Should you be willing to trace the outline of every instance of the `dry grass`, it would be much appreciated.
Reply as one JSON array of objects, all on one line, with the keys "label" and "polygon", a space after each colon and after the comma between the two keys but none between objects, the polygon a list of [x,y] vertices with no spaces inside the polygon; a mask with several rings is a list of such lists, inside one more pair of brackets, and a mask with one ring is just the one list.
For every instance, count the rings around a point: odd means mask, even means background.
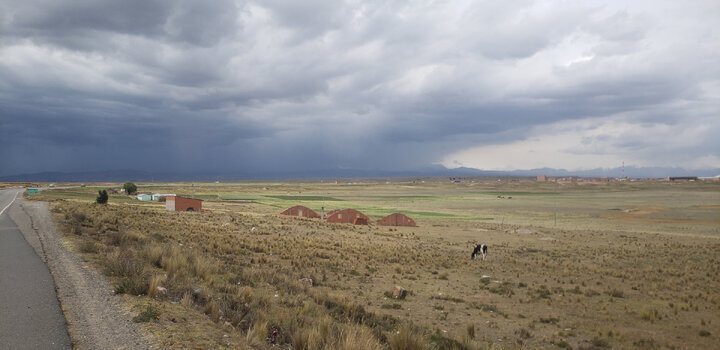
[{"label": "dry grass", "polygon": [[395,333],[390,336],[388,340],[388,344],[392,350],[417,350],[430,349],[429,344],[425,340],[421,332],[420,332],[408,325],[404,325],[398,329]]},{"label": "dry grass", "polygon": [[[708,348],[720,332],[720,299],[715,291],[720,287],[720,243],[716,236],[704,234],[704,223],[683,227],[682,234],[650,233],[671,231],[676,222],[645,226],[647,231],[619,230],[618,219],[594,217],[590,222],[606,222],[608,229],[591,226],[579,228],[513,225],[465,218],[421,216],[418,228],[359,227],[275,217],[276,209],[262,205],[227,202],[205,202],[214,214],[167,213],[160,205],[112,203],[105,207],[79,201],[54,202],[53,211],[79,249],[111,276],[124,294],[155,296],[157,302],[172,306],[149,328],[161,334],[168,347],[271,347],[269,338],[277,330],[273,343],[298,349],[377,348],[406,349],[413,348],[504,349],[547,347],[581,348],[636,347],[648,344],[647,331],[657,335],[651,343],[658,347]],[[501,202],[507,209],[530,215],[541,215],[525,207],[536,197],[513,194],[513,200]],[[488,261],[469,261],[469,250],[474,242],[491,243]],[[444,206],[453,209],[456,199],[439,200],[424,198],[417,200],[418,211]],[[385,296],[398,284],[411,291],[403,301]],[[431,185],[418,191],[444,196],[458,193]],[[309,191],[304,185],[285,185],[282,191]],[[160,284],[169,290],[163,298],[153,294]],[[355,196],[369,196],[368,187],[352,191]],[[397,194],[397,187],[389,186],[381,194]],[[640,191],[624,195],[635,200],[645,194]],[[310,277],[314,286],[298,282]],[[563,217],[582,214],[565,210]],[[373,203],[364,197],[356,201]],[[480,212],[467,217],[486,216]]]}]

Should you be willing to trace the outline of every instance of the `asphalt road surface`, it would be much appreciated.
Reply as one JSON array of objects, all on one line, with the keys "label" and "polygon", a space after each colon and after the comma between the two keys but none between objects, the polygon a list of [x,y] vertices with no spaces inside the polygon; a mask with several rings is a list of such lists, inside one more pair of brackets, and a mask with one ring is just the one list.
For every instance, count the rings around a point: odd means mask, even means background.
[{"label": "asphalt road surface", "polygon": [[56,295],[55,284],[48,268],[32,247],[27,242],[19,229],[7,214],[8,206],[22,190],[0,190],[0,252],[0,349],[71,349],[72,344],[68,335],[65,318]]}]

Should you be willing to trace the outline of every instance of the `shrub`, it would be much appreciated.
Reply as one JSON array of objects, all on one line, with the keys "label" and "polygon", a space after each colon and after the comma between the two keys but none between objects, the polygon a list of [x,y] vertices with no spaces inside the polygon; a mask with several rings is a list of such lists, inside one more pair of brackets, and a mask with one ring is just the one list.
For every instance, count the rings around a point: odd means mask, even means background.
[{"label": "shrub", "polygon": [[99,192],[98,190],[98,195],[96,199],[96,202],[99,204],[107,204],[108,200],[108,195],[106,190],[100,190]]},{"label": "shrub", "polygon": [[154,319],[159,319],[160,315],[160,310],[155,307],[149,304],[148,304],[146,308],[146,310],[142,311],[139,315],[133,318],[133,322],[139,323],[143,322],[147,322]]}]

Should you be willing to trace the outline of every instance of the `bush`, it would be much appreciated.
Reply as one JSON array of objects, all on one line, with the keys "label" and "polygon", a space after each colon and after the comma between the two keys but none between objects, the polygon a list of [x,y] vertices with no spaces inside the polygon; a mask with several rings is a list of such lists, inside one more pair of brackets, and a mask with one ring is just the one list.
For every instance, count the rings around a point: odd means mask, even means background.
[{"label": "bush", "polygon": [[137,186],[133,183],[129,181],[123,185],[123,187],[125,190],[126,194],[128,194],[128,195],[136,193],[137,189]]},{"label": "bush", "polygon": [[140,323],[149,322],[150,320],[159,319],[160,315],[160,310],[152,305],[148,304],[145,311],[143,311],[137,316],[133,318],[133,322]]},{"label": "bush", "polygon": [[108,195],[106,190],[102,190],[98,191],[98,197],[97,195],[96,202],[99,204],[106,204],[108,201]]}]

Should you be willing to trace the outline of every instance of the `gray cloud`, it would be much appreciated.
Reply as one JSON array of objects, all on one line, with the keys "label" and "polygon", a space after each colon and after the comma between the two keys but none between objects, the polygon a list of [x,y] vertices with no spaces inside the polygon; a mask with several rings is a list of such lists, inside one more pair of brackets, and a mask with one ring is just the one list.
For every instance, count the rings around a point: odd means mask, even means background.
[{"label": "gray cloud", "polygon": [[[472,148],[543,139],[562,123],[622,130],[624,137],[592,134],[592,129],[578,129],[576,152],[597,152],[604,147],[617,154],[643,154],[645,165],[678,163],[683,158],[714,168],[720,147],[710,134],[697,132],[687,120],[701,121],[707,131],[720,129],[720,40],[713,30],[720,8],[714,1],[617,3],[609,2],[570,4],[550,1],[439,3],[307,1],[298,3],[222,1],[94,1],[26,1],[15,4],[0,4],[0,27],[4,35],[0,48],[0,175],[47,170],[82,170],[88,167],[182,170],[240,171],[244,169],[276,171],[286,168],[306,170],[340,167],[395,170],[420,168],[440,162],[458,164],[447,157]],[[663,144],[669,127],[680,139],[671,152]],[[597,167],[589,157],[585,168]],[[23,161],[29,155],[38,161],[30,163]]]}]

